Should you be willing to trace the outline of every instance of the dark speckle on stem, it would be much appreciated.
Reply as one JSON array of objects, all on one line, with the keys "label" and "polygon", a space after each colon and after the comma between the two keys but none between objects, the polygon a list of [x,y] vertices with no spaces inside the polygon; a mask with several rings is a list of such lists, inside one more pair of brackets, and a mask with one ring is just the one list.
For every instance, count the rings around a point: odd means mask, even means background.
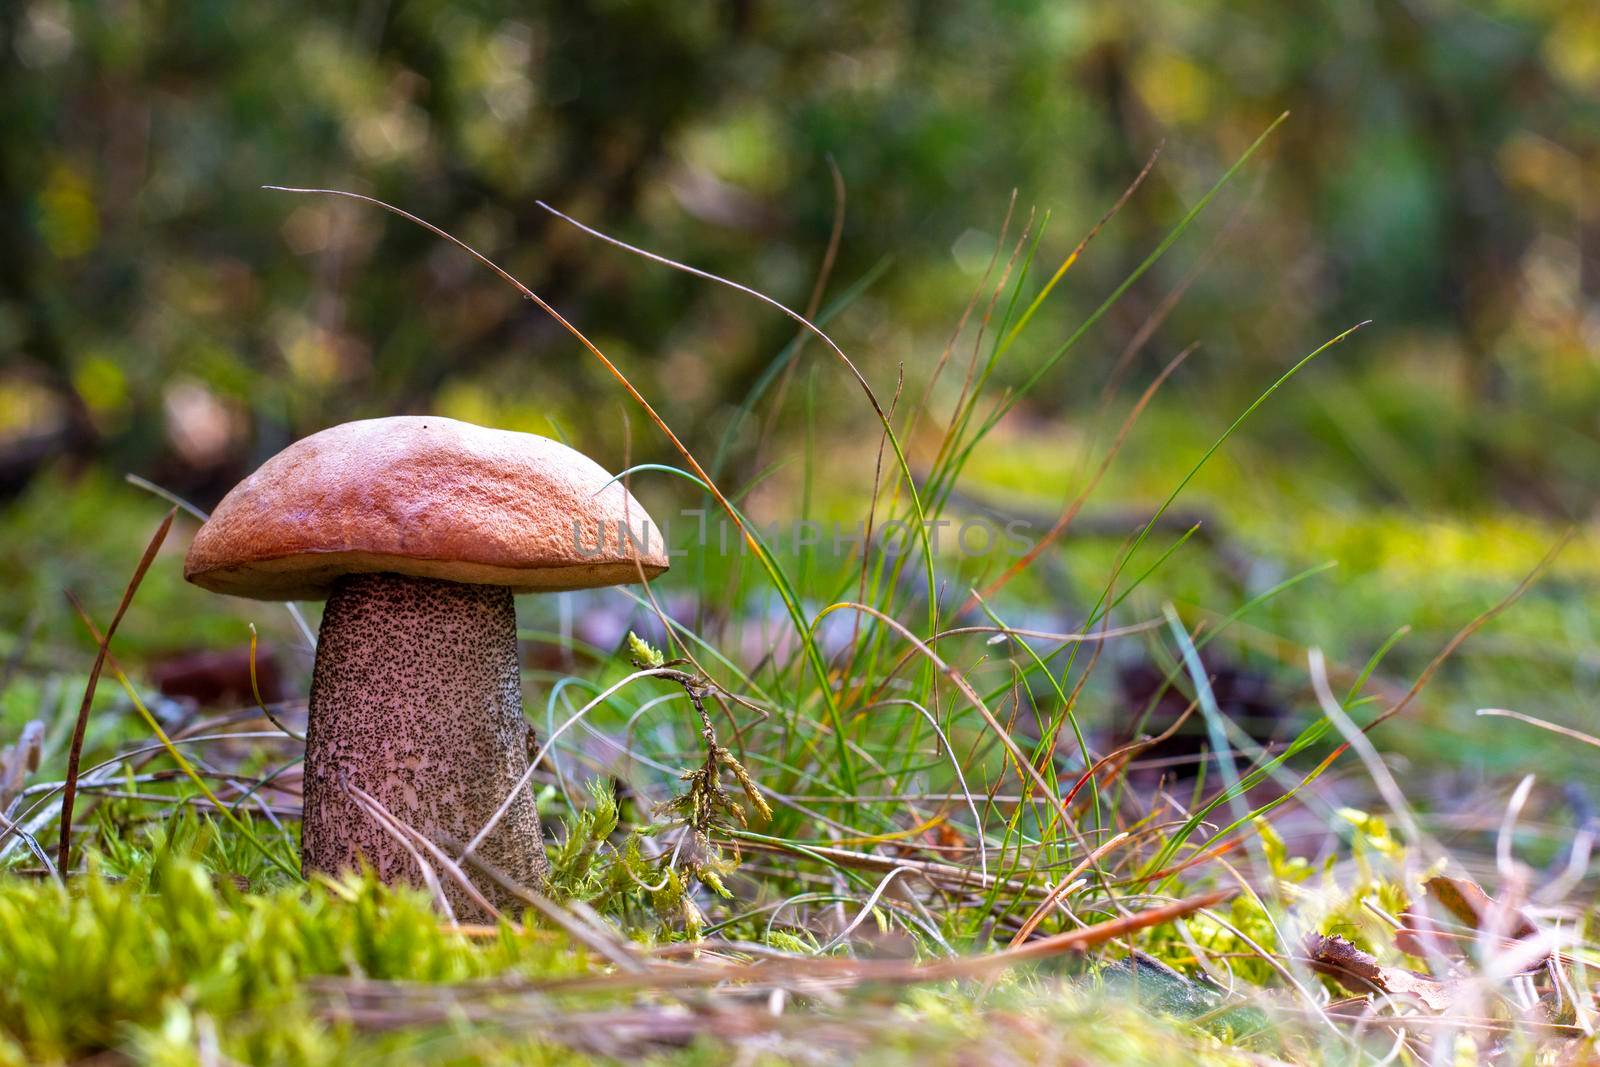
[{"label": "dark speckle on stem", "polygon": [[[353,801],[340,784],[341,776],[377,798],[394,816],[450,852],[472,838],[510,794],[529,765],[530,732],[522,712],[513,596],[510,589],[385,574],[362,574],[341,578],[324,613],[313,678],[306,761],[303,865],[306,872],[336,873],[368,865],[386,882],[422,882],[415,858]],[[539,887],[548,869],[532,792],[525,788],[475,855],[518,886]],[[459,920],[480,922],[488,917],[441,871],[441,883]],[[516,900],[487,878],[473,880],[495,906],[515,910]]]}]

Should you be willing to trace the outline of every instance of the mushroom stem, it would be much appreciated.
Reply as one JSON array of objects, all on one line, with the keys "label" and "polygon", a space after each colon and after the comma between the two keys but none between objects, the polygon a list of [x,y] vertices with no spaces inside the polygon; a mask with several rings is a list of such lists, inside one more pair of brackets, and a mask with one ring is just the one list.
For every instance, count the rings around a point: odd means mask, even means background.
[{"label": "mushroom stem", "polygon": [[[423,884],[422,873],[412,852],[357,803],[345,783],[371,793],[395,818],[455,855],[490,819],[527,770],[532,734],[522,711],[513,593],[507,587],[465,584],[386,573],[348,575],[336,583],[322,621],[311,691],[304,777],[303,870],[336,874],[369,865],[383,882]],[[526,787],[474,855],[515,885],[540,888],[549,869],[532,794]],[[488,918],[450,876],[436,872],[459,921],[484,921]],[[495,907],[518,909],[513,895],[470,866],[465,872]]]}]

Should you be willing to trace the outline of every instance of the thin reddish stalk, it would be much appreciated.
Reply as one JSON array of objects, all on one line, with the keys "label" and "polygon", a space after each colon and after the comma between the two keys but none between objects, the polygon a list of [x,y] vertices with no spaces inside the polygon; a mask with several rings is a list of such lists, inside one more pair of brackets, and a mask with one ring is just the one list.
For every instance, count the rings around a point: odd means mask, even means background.
[{"label": "thin reddish stalk", "polygon": [[[137,590],[171,528],[177,511],[176,507],[169,510],[155,532],[126,587],[117,610],[99,643],[97,654],[88,679],[75,724],[68,755],[68,762],[62,796],[57,867],[64,878],[70,869],[72,816],[76,797],[82,749],[85,740],[87,724],[98,681],[105,664],[111,639],[128,609]],[[76,604],[76,600],[69,591],[68,598]]]}]

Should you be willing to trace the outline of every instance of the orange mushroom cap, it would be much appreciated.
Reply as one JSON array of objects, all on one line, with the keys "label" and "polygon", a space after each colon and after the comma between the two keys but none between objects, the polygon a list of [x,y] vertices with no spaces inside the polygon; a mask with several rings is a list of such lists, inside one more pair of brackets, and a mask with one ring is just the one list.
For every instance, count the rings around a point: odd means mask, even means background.
[{"label": "orange mushroom cap", "polygon": [[196,534],[185,562],[185,578],[215,592],[266,600],[324,599],[346,574],[385,572],[471,584],[506,586],[517,592],[556,591],[630,583],[662,573],[669,565],[662,536],[637,500],[594,461],[567,446],[537,435],[489,428],[435,416],[404,416],[343,423],[286,447],[228,493]]}]

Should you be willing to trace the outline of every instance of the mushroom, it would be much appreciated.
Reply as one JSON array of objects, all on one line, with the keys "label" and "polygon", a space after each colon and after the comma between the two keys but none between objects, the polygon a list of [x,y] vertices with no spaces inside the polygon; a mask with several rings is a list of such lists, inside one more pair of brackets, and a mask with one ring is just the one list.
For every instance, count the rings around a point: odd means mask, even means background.
[{"label": "mushroom", "polygon": [[[335,874],[368,864],[384,882],[422,882],[421,852],[400,827],[384,825],[383,812],[444,849],[453,858],[509,802],[509,806],[473,854],[501,877],[473,880],[494,907],[516,907],[516,895],[504,886],[539,887],[549,870],[534,798],[524,785],[534,738],[522,711],[514,593],[601,587],[654,577],[669,566],[661,539],[632,495],[588,457],[549,439],[436,417],[392,417],[336,425],[288,446],[229,492],[197,533],[186,558],[185,578],[211,591],[264,600],[326,600],[312,679],[304,770],[303,871]],[[453,880],[439,879],[456,917],[482,921],[487,915]]]}]

